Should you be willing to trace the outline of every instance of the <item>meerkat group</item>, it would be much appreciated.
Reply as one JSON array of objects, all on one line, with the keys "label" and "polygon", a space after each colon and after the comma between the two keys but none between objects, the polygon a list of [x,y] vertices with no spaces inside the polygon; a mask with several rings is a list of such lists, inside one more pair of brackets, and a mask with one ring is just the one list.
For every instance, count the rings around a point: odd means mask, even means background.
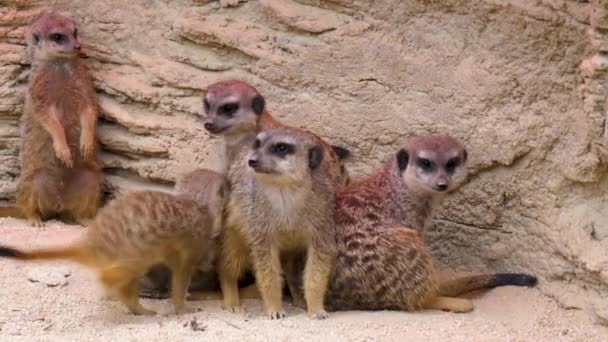
[{"label": "meerkat group", "polygon": [[[1,243],[0,256],[24,261],[68,259],[96,269],[103,286],[135,315],[155,314],[141,305],[138,296],[164,298],[170,292],[176,312],[187,312],[185,300],[222,299],[225,310],[242,311],[241,298],[262,298],[269,319],[280,319],[286,316],[282,303],[285,286],[295,305],[305,308],[312,319],[327,319],[327,310],[404,310],[435,309],[466,313],[474,308],[471,301],[457,296],[472,290],[506,285],[535,286],[537,277],[521,273],[491,273],[441,280],[423,234],[441,200],[460,186],[466,176],[467,149],[455,138],[443,135],[416,136],[406,141],[376,172],[353,183],[345,166],[351,152],[346,148],[332,145],[314,133],[278,122],[268,111],[266,100],[254,86],[239,80],[225,80],[207,86],[200,113],[203,127],[211,134],[223,137],[222,172],[199,169],[178,177],[173,193],[140,190],[117,197],[99,210],[102,174],[96,151],[97,102],[90,75],[78,55],[80,47],[76,22],[68,16],[48,12],[35,18],[26,36],[33,63],[22,122],[21,172],[17,186],[17,207],[0,207],[0,215],[22,217],[37,225],[52,217],[65,217],[88,225],[84,238],[70,245],[27,250]],[[239,282],[248,271],[254,278],[254,284],[240,289]]]}]

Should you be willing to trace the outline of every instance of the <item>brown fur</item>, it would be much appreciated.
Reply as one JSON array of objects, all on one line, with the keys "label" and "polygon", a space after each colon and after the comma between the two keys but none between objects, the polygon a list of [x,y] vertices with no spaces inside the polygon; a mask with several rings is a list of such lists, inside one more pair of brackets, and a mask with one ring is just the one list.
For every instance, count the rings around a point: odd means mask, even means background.
[{"label": "brown fur", "polygon": [[[280,127],[284,125],[273,119],[266,109],[264,99],[254,87],[244,82],[236,80],[227,80],[210,85],[204,100],[205,127],[210,133],[223,136],[225,146],[224,158],[229,180],[234,192],[234,184],[238,183],[242,176],[241,172],[248,166],[241,164],[255,140],[256,133],[264,127]],[[248,249],[240,230],[245,222],[240,212],[230,199],[229,205],[226,209],[226,217],[222,240],[222,253],[218,268],[220,284],[224,298],[224,307],[229,310],[241,310],[239,297],[238,280],[244,273],[252,267]],[[318,137],[314,136],[324,147],[324,156],[328,162],[321,165],[331,175],[335,175],[334,184],[343,185],[349,180],[341,161],[348,157],[348,151],[344,149],[341,156],[336,153],[337,149],[330,147]],[[239,109],[230,115],[222,114],[221,105],[237,100]],[[300,302],[303,302],[303,296],[298,296]],[[289,288],[293,287],[288,279]],[[340,164],[336,163],[338,159]]]},{"label": "brown fur", "polygon": [[363,309],[368,310],[394,309],[399,310],[440,309],[463,313],[473,309],[473,304],[469,300],[450,297],[473,289],[506,285],[530,286],[536,284],[536,277],[524,274],[496,274],[476,275],[439,282],[431,255],[419,232],[432,213],[433,204],[429,195],[429,202],[416,203],[412,194],[419,196],[422,191],[428,192],[423,183],[433,183],[437,176],[443,182],[444,175],[433,172],[420,172],[407,169],[416,167],[414,161],[415,152],[424,144],[425,150],[448,151],[452,154],[448,160],[454,156],[460,156],[462,164],[467,157],[464,148],[452,138],[439,136],[413,138],[401,149],[377,172],[338,191],[336,195],[336,236],[338,251],[337,261],[326,299],[326,305],[333,310]]},{"label": "brown fur", "polygon": [[186,197],[151,191],[143,191],[130,193],[116,199],[103,208],[91,223],[83,239],[67,247],[42,249],[23,251],[0,246],[0,256],[15,258],[21,260],[41,260],[68,259],[96,269],[105,288],[120,299],[133,314],[148,315],[155,313],[141,306],[137,297],[140,277],[152,266],[159,263],[166,263],[173,272],[173,294],[172,299],[177,313],[185,310],[185,293],[193,271],[198,266],[202,265],[209,269],[213,267],[217,248],[216,240],[219,236],[219,232],[213,224],[216,220],[206,208]]},{"label": "brown fur", "polygon": [[[282,306],[282,271],[281,262],[289,264],[291,258],[301,258],[305,256],[307,260],[303,273],[304,295],[309,315],[317,319],[327,318],[323,302],[327,284],[335,259],[335,236],[333,220],[333,189],[335,185],[323,166],[323,150],[315,137],[298,130],[283,128],[278,130],[264,131],[258,135],[256,145],[246,158],[237,159],[238,166],[230,169],[229,177],[238,180],[234,183],[228,210],[242,214],[244,225],[235,227],[250,254],[256,278],[256,283],[264,300],[267,312],[271,318],[281,318],[285,316]],[[291,151],[282,156],[270,151],[280,144],[290,146]],[[231,263],[245,263],[248,256],[241,254],[232,256]]]},{"label": "brown fur", "polygon": [[[219,231],[222,223],[218,220],[223,217],[224,199],[228,199],[229,185],[226,178],[222,175],[216,172],[205,169],[198,169],[182,175],[178,178],[174,188],[174,194],[189,198],[197,202],[201,206],[207,208],[212,216],[218,219],[215,229]],[[140,296],[147,298],[168,298],[170,295],[171,278],[170,269],[165,265],[155,265],[142,279],[140,285],[141,289]],[[219,286],[215,270],[204,270],[196,269],[193,275],[190,290],[199,291],[215,291],[219,290]],[[206,294],[201,297],[210,297],[210,295]]]},{"label": "brown fur", "polygon": [[[35,224],[59,214],[65,214],[78,221],[92,218],[97,211],[101,189],[101,170],[96,154],[96,138],[97,106],[95,94],[87,67],[78,57],[80,42],[75,34],[76,24],[72,19],[55,13],[48,13],[37,17],[33,22],[27,34],[33,62],[22,122],[21,172],[17,188],[17,205],[26,217]],[[63,36],[61,44],[52,41],[48,36],[55,33]]]}]

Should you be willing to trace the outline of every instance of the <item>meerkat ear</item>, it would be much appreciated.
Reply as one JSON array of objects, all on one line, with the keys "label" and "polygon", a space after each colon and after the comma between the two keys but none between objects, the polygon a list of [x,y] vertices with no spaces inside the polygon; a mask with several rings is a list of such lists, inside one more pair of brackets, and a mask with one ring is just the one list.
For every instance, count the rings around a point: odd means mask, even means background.
[{"label": "meerkat ear", "polygon": [[404,149],[400,149],[402,150],[399,150],[396,156],[398,165],[400,171],[404,171],[407,167],[409,160],[409,156],[408,152]]},{"label": "meerkat ear", "polygon": [[34,45],[37,45],[39,42],[40,38],[38,34],[34,33],[32,34],[32,38]]},{"label": "meerkat ear", "polygon": [[309,161],[309,168],[312,170],[316,169],[321,163],[323,159],[323,151],[321,147],[322,146],[316,145],[315,146],[309,149],[309,155],[308,153]]},{"label": "meerkat ear", "polygon": [[467,161],[468,155],[468,153],[466,149],[464,149],[463,152],[463,163]]},{"label": "meerkat ear", "polygon": [[253,98],[252,103],[252,109],[256,115],[261,115],[265,108],[265,100],[262,96],[258,94]]},{"label": "meerkat ear", "polygon": [[345,160],[351,156],[351,151],[345,148],[335,145],[331,145],[332,148],[336,154],[339,160]]}]

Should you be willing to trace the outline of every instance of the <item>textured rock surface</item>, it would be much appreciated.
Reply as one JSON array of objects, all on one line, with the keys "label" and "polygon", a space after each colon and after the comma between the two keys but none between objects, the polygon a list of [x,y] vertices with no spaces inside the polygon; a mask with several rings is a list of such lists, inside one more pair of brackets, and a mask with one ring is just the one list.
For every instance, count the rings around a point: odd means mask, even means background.
[{"label": "textured rock surface", "polygon": [[84,51],[93,70],[103,116],[99,130],[108,191],[170,186],[179,173],[214,163],[218,140],[210,140],[195,117],[206,84],[229,77],[239,77],[252,83],[266,95],[271,111],[285,122],[309,128],[333,142],[349,146],[357,157],[350,168],[356,176],[372,171],[405,137],[424,132],[446,132],[459,137],[468,144],[472,174],[468,182],[438,213],[428,237],[440,264],[475,270],[528,270],[542,275],[541,289],[568,307],[593,309],[601,317],[608,302],[608,198],[606,116],[608,96],[608,1],[527,0],[366,0],[159,1],[0,1],[0,199],[12,201],[18,169],[18,125],[29,68],[23,41],[23,27],[46,4],[72,13],[81,24]]}]

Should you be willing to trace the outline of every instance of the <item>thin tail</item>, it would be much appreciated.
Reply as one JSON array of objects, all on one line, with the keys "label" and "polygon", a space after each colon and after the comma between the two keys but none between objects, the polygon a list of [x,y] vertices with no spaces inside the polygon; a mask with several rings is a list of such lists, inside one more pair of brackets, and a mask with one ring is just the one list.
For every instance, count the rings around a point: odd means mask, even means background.
[{"label": "thin tail", "polygon": [[47,260],[51,260],[66,259],[86,265],[90,265],[94,261],[94,257],[91,252],[90,249],[86,248],[79,244],[69,246],[60,248],[41,249],[29,251],[23,251],[13,248],[4,246],[0,246],[0,257],[5,257],[24,261]]},{"label": "thin tail", "polygon": [[13,206],[0,206],[0,217],[12,217],[14,218],[25,219],[26,217],[19,207]]},{"label": "thin tail", "polygon": [[514,286],[523,286],[532,287],[537,284],[537,278],[532,275],[521,273],[496,273],[492,274],[484,274],[459,277],[441,282],[439,290],[440,295],[443,296],[455,297],[467,292],[480,289],[492,288],[496,287],[509,285]]}]

